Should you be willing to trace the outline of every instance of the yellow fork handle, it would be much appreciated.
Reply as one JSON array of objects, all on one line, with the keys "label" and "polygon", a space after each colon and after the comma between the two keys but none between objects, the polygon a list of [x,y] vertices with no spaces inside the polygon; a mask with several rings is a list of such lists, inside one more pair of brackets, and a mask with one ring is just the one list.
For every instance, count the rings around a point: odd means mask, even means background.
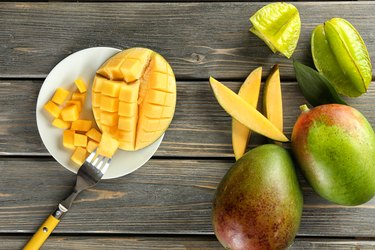
[{"label": "yellow fork handle", "polygon": [[56,219],[53,215],[49,215],[49,216],[39,228],[38,230],[28,242],[23,249],[24,250],[36,250],[40,249],[49,236],[56,227],[60,221],[61,220]]}]

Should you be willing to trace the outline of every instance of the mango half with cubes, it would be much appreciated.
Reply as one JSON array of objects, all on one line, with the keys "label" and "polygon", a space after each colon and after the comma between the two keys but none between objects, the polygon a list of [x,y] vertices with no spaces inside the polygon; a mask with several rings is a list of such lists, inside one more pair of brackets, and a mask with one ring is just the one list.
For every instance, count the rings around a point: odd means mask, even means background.
[{"label": "mango half with cubes", "polygon": [[173,117],[176,103],[176,82],[174,74],[168,62],[160,55],[150,49],[142,48],[132,48],[123,51],[117,54],[104,63],[98,70],[94,80],[92,91],[92,104],[94,116],[99,128],[118,141],[120,149],[131,151],[142,149],[157,140],[167,129]]}]

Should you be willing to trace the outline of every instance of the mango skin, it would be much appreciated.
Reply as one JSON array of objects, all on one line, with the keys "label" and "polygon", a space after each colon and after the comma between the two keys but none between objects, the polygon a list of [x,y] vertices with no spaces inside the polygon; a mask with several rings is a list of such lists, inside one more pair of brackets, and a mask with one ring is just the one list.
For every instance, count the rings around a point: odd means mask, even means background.
[{"label": "mango skin", "polygon": [[293,241],[300,225],[303,203],[302,193],[299,186],[291,158],[286,150],[276,144],[266,144],[250,150],[231,167],[218,186],[213,202],[212,221],[215,233],[221,244],[227,249],[283,249],[288,247]]},{"label": "mango skin", "polygon": [[375,135],[373,129],[366,119],[360,112],[353,108],[345,105],[335,104],[328,104],[316,107],[308,111],[303,112],[299,117],[293,129],[292,136],[292,149],[305,177],[316,192],[324,198],[332,202],[343,205],[357,205],[362,204],[370,200],[375,194]]}]

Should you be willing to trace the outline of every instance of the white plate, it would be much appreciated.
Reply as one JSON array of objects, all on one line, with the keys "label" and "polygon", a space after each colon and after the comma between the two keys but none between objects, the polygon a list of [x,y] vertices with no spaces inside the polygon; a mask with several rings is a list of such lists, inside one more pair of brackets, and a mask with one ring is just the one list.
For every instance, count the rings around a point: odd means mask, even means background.
[{"label": "white plate", "polygon": [[[63,166],[72,172],[76,173],[79,167],[74,164],[70,159],[73,150],[64,148],[62,144],[62,138],[63,130],[53,127],[51,123],[53,119],[43,108],[44,104],[51,99],[55,91],[58,87],[62,87],[70,91],[76,91],[74,80],[80,77],[89,85],[84,109],[82,111],[80,118],[94,120],[91,108],[91,86],[97,69],[109,58],[120,51],[119,49],[104,47],[95,47],[82,50],[70,55],[64,59],[54,67],[45,80],[40,90],[37,102],[36,111],[36,117],[38,130],[44,144],[51,155]],[[108,179],[119,177],[131,173],[143,165],[151,158],[158,148],[163,138],[164,133],[159,139],[149,146],[143,149],[136,151],[130,151],[118,150],[112,160],[111,166],[103,178]]]}]

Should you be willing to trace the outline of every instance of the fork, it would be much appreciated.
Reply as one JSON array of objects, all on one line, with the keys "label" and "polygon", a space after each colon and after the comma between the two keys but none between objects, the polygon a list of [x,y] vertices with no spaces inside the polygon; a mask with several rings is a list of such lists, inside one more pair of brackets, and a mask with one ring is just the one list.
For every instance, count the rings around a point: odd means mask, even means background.
[{"label": "fork", "polygon": [[77,175],[76,183],[73,191],[66,199],[59,203],[59,204],[55,211],[51,214],[48,217],[33,236],[22,249],[27,250],[35,250],[39,249],[44,243],[66,213],[67,213],[78,194],[84,190],[94,186],[98,183],[108,169],[111,159],[100,155],[97,155],[95,150],[88,156],[83,164],[79,169]]}]

